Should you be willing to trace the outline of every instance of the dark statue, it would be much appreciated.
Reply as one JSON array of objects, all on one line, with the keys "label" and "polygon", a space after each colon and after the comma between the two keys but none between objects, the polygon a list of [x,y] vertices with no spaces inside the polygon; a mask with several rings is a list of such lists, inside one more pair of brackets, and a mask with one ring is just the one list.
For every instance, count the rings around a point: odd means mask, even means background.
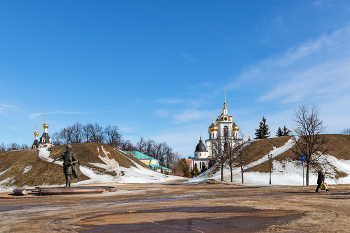
[{"label": "dark statue", "polygon": [[79,182],[79,176],[82,174],[79,167],[80,166],[79,161],[75,154],[72,151],[71,153],[72,147],[71,145],[67,145],[66,148],[66,152],[63,153],[58,157],[51,162],[53,163],[57,160],[63,159],[64,160],[63,167],[63,171],[65,175],[66,179],[66,187],[64,188],[69,188],[70,186],[70,181],[75,178],[77,178]]}]

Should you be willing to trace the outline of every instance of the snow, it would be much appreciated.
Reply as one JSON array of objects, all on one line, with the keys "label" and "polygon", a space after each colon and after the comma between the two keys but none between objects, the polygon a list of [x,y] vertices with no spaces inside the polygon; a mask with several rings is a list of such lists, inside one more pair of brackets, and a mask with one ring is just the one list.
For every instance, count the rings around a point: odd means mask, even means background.
[{"label": "snow", "polygon": [[32,167],[32,165],[30,165],[26,167],[25,168],[22,174],[26,173],[30,171]]},{"label": "snow", "polygon": [[[89,184],[89,185],[105,183],[116,183],[120,184],[127,183],[161,183],[176,179],[182,179],[181,177],[162,174],[146,168],[131,160],[123,151],[117,150],[123,156],[136,166],[134,167],[126,168],[119,165],[117,161],[108,157],[109,153],[102,145],[101,148],[97,147],[98,157],[101,161],[100,163],[90,163],[93,167],[105,169],[108,172],[113,172],[117,175],[102,174],[93,168],[85,166],[80,166],[82,173],[91,179],[75,183],[81,185]],[[301,161],[282,161],[272,160],[273,168],[271,175],[271,181],[272,185],[288,185],[299,186],[303,185],[303,169]],[[350,184],[350,160],[346,160],[338,159],[330,155],[323,157],[330,163],[321,167],[326,171],[326,183],[331,184]],[[244,183],[248,185],[269,185],[270,173],[248,172],[244,172]],[[244,167],[244,169],[251,168],[267,161],[269,153],[274,158],[289,149],[294,145],[294,141],[290,139],[281,147],[274,149],[260,159],[251,163]],[[213,170],[217,167],[214,166],[206,172],[197,177],[190,179],[188,183],[198,183],[206,179],[213,179],[220,180],[221,172],[220,170],[213,174]],[[51,162],[54,160],[50,156],[50,151],[46,148],[39,148],[39,157],[46,162]],[[237,183],[241,183],[241,176],[240,167],[233,168],[233,181]],[[0,191],[8,188],[14,180],[13,178],[8,178],[0,181]],[[316,185],[318,171],[310,170],[310,185]],[[343,178],[335,179],[335,170],[349,174]],[[224,181],[230,181],[230,169],[224,168]],[[24,170],[22,174],[28,172],[33,166],[27,166]],[[63,161],[55,161],[56,164],[63,166]],[[10,170],[10,168],[4,171],[0,171],[0,176]],[[243,144],[247,146],[255,140]]]},{"label": "snow", "polygon": [[[303,169],[301,161],[281,161],[272,160],[273,169],[271,173],[271,185],[284,185],[303,186]],[[325,176],[325,180],[327,184],[350,184],[350,160],[344,160],[338,159],[330,155],[326,156],[320,159],[326,159],[329,163],[329,165],[321,165],[322,169],[326,171]],[[270,173],[248,172],[244,172],[244,184],[261,185],[269,185]],[[274,149],[260,159],[251,163],[244,167],[245,170],[253,167],[267,161],[270,153],[272,155],[272,159],[293,147],[295,143],[292,138],[281,147]],[[217,171],[214,175],[210,173],[216,168],[212,167],[211,169],[197,177],[191,179],[187,182],[198,183],[206,179],[212,179],[221,180],[221,170]],[[240,167],[233,168],[233,182],[240,183],[242,180]],[[310,185],[316,185],[317,181],[318,171],[314,171],[310,170]],[[347,174],[349,174],[346,177],[337,179],[335,177],[335,172],[334,168]],[[224,181],[230,181],[231,177],[229,168],[224,168]],[[305,166],[304,175],[304,184],[306,184],[306,168]],[[248,142],[243,146],[249,146]]]},{"label": "snow", "polygon": [[[101,163],[89,163],[96,167],[105,169],[108,172],[113,172],[113,171],[117,174],[114,176],[107,174],[100,174],[92,168],[85,166],[80,165],[80,169],[84,175],[88,176],[91,179],[78,182],[75,184],[89,184],[112,183],[159,183],[168,181],[174,179],[181,179],[181,177],[162,174],[149,169],[143,167],[128,158],[124,152],[120,151],[119,152],[132,162],[136,167],[127,168],[119,166],[119,163],[114,159],[110,159],[108,156],[109,152],[101,145],[102,152],[98,146],[97,149]],[[47,150],[47,148],[39,148],[39,157],[45,161],[51,162],[54,160],[48,156],[50,156],[50,151]],[[63,166],[63,161],[55,161],[56,164]]]}]

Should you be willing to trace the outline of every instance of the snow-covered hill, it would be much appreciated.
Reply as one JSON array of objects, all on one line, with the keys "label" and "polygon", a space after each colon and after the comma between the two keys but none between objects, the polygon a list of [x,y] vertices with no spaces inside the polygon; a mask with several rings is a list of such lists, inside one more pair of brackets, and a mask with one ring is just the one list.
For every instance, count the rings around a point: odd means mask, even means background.
[{"label": "snow-covered hill", "polygon": [[[82,180],[71,185],[78,185],[110,183],[161,183],[177,179],[185,179],[177,176],[161,174],[146,167],[139,161],[133,158],[129,155],[119,150],[111,148],[101,143],[86,143],[88,144],[73,145],[73,152],[75,147],[80,149],[76,149],[80,155],[77,155],[81,163],[80,168],[83,174]],[[55,161],[55,164],[50,164],[58,154],[62,153],[63,145],[62,148],[55,147],[55,155],[51,155],[52,152],[45,148],[40,148],[38,153],[33,150],[13,152],[6,152],[6,154],[0,154],[0,162],[4,160],[3,166],[0,165],[0,189],[7,189],[22,186],[26,187],[35,186],[42,186],[65,185],[64,176],[62,171],[63,161]],[[17,156],[17,161],[14,160]],[[57,179],[58,175],[61,178]]]},{"label": "snow-covered hill", "polygon": [[[303,185],[303,167],[301,162],[286,158],[280,160],[276,158],[291,149],[294,145],[293,139],[291,137],[282,147],[274,148],[269,152],[263,155],[258,159],[244,166],[244,170],[248,170],[247,172],[244,172],[244,184],[265,185],[269,185],[270,173],[268,172],[249,171],[249,170],[263,163],[268,163],[269,158],[268,157],[270,153],[272,156],[272,164],[271,181],[272,185]],[[325,170],[326,179],[326,183],[331,184],[350,184],[350,155],[348,154],[349,159],[344,159],[330,155],[324,157],[328,162],[328,164],[320,165],[319,169],[315,169],[311,168],[310,173],[310,185],[317,185],[317,174],[320,169]],[[190,183],[197,183],[207,179],[212,179],[221,180],[221,171],[215,167],[213,167],[206,172],[196,177],[189,180]],[[236,166],[233,170],[233,181],[240,184],[242,181],[240,167]],[[224,171],[224,181],[231,181],[231,174],[229,168],[225,166]],[[259,143],[259,141],[253,140],[245,144],[245,147],[249,147],[253,143]],[[304,168],[304,184],[306,184],[305,178],[306,174],[306,168]],[[337,145],[343,147],[345,143]],[[339,177],[338,173],[342,173],[342,177]],[[350,138],[346,139],[350,142]],[[347,157],[344,154],[342,157]],[[350,144],[346,144],[347,147]],[[342,152],[345,154],[348,152]]]}]

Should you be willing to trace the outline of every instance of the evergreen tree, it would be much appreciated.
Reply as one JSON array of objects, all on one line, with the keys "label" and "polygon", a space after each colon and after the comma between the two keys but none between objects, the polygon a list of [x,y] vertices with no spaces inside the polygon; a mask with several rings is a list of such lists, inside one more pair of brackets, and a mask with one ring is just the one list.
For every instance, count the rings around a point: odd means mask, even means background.
[{"label": "evergreen tree", "polygon": [[261,139],[268,138],[270,135],[269,128],[267,124],[266,125],[266,120],[263,115],[263,118],[261,122],[260,121],[259,129],[256,129],[256,134],[255,132],[256,138],[257,139]]},{"label": "evergreen tree", "polygon": [[195,166],[195,167],[193,171],[195,176],[198,177],[196,176],[200,175],[199,169],[198,168],[196,163]]},{"label": "evergreen tree", "polygon": [[184,176],[184,177],[191,178],[192,176],[188,168],[186,163],[182,161],[183,170]]},{"label": "evergreen tree", "polygon": [[280,137],[284,136],[281,128],[279,127],[276,133],[277,138],[278,137]]}]

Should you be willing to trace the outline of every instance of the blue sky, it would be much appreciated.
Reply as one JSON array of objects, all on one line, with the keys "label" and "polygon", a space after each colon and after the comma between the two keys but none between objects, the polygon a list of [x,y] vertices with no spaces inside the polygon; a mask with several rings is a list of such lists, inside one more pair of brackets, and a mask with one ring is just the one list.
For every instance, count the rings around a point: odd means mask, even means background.
[{"label": "blue sky", "polygon": [[118,126],[123,137],[136,143],[141,136],[161,142],[165,141],[184,157],[192,156],[201,131],[203,139],[207,139],[207,131],[213,117],[220,116],[226,89],[228,113],[234,116],[237,124],[246,136],[253,135],[264,115],[273,137],[280,126],[292,127],[292,113],[303,102],[321,106],[321,114],[329,133],[339,133],[350,126],[350,1],[309,1],[305,0],[281,1],[153,1],[144,1],[0,1],[0,142],[33,144],[36,123],[40,134],[43,132],[44,114],[48,115],[49,135],[78,121],[84,124],[97,122],[103,126],[110,124]]}]

